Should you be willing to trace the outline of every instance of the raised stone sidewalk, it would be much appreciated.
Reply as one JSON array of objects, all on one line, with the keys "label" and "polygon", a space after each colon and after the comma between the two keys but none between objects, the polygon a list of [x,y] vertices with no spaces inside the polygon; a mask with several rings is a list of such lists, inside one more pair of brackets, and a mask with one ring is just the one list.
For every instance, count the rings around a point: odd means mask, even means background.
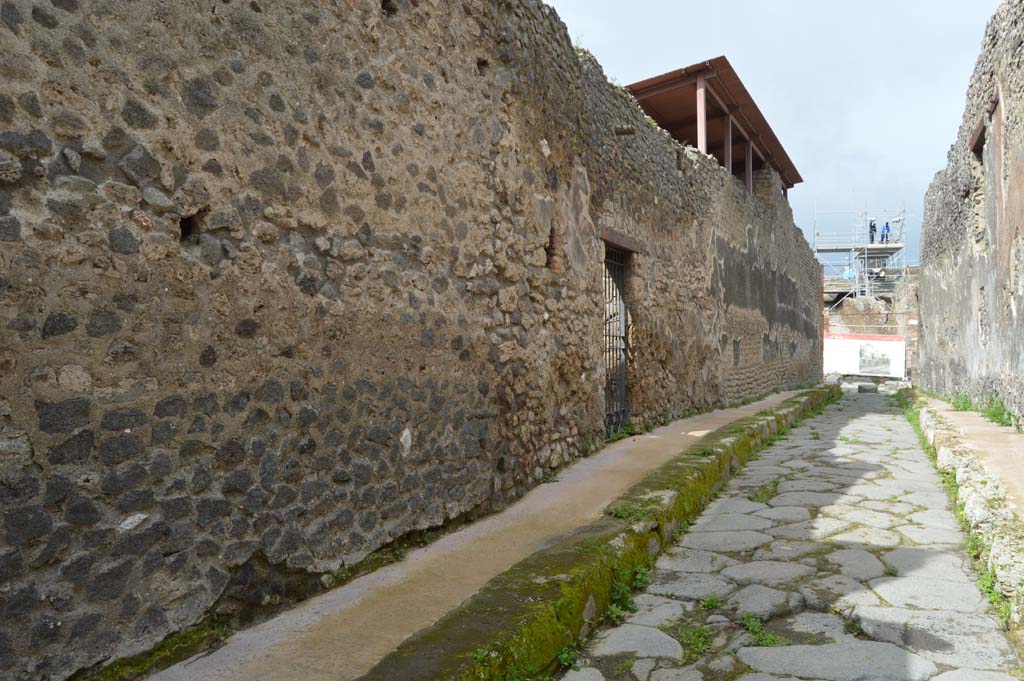
[{"label": "raised stone sidewalk", "polygon": [[799,679],[834,681],[1013,681],[1020,669],[1016,654],[977,586],[962,549],[962,536],[939,479],[909,424],[885,394],[849,394],[753,460],[668,553],[657,561],[649,588],[635,598],[637,609],[617,626],[600,632],[582,654],[576,669],[562,676],[562,681],[777,681]]}]

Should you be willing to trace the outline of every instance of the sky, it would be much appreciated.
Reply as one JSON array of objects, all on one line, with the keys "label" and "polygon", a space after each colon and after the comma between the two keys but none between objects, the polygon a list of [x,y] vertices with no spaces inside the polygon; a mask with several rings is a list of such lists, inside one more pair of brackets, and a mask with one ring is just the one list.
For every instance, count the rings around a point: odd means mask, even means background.
[{"label": "sky", "polygon": [[945,166],[947,153],[957,134],[965,103],[967,85],[980,51],[985,27],[999,0],[863,0],[855,3],[832,0],[648,0],[640,3],[617,0],[546,0],[557,10],[575,43],[593,53],[610,79],[623,85],[721,55],[727,56],[805,180],[788,193],[796,222],[810,239],[815,224],[819,231],[850,229],[861,211],[906,208],[908,229],[906,256],[908,264],[917,264],[924,194],[934,174]]}]

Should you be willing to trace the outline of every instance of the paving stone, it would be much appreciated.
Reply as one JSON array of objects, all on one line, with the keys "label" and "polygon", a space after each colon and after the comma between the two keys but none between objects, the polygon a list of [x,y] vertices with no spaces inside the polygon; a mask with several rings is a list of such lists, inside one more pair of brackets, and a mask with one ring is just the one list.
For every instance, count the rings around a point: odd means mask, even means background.
[{"label": "paving stone", "polygon": [[868,582],[872,589],[881,597],[891,604],[898,607],[910,606],[915,608],[935,610],[950,610],[969,613],[984,611],[984,600],[977,588],[964,588],[964,583],[921,577],[883,577]]},{"label": "paving stone", "polygon": [[762,461],[748,464],[745,473],[749,475],[781,476],[790,474],[792,471],[783,467],[766,463]]},{"label": "paving stone", "polygon": [[759,549],[753,555],[753,560],[792,560],[826,550],[827,546],[814,542],[779,540]]},{"label": "paving stone", "polygon": [[937,663],[954,667],[967,667],[991,670],[1008,670],[1016,664],[1016,657],[1008,641],[1000,634],[998,624],[991,616],[947,611],[922,611],[888,607],[857,607],[853,615],[865,633],[872,638],[908,647],[914,652]]},{"label": "paving stone", "polygon": [[945,492],[938,490],[934,492],[917,492],[901,497],[899,501],[906,503],[927,508],[945,508],[948,503],[948,498]]},{"label": "paving stone", "polygon": [[891,531],[878,528],[860,527],[849,531],[832,536],[829,541],[835,544],[867,548],[887,548],[899,546],[902,538],[897,534]]},{"label": "paving stone", "polygon": [[637,612],[630,615],[627,619],[627,623],[656,627],[679,620],[686,612],[684,604],[679,601],[647,593],[637,594],[634,600],[637,607]]},{"label": "paving stone", "polygon": [[736,590],[736,585],[718,576],[702,573],[664,573],[656,575],[654,581],[648,590],[652,593],[671,596],[677,598],[700,600],[713,595],[726,596]]},{"label": "paving stone", "polygon": [[943,673],[937,676],[933,677],[932,681],[1018,681],[1018,677],[1008,675],[1003,673],[977,670],[971,669],[960,669]]},{"label": "paving stone", "polygon": [[827,517],[818,517],[811,520],[766,530],[767,533],[775,537],[794,539],[822,539],[852,527],[850,522]]},{"label": "paving stone", "polygon": [[796,634],[809,635],[836,642],[856,639],[845,631],[846,621],[842,618],[834,614],[818,612],[806,611],[788,617],[778,622],[784,630]]},{"label": "paving stone", "polygon": [[738,564],[736,560],[724,555],[701,550],[676,548],[658,559],[655,566],[659,570],[667,570],[679,572],[700,572],[709,573],[718,572],[723,568]]},{"label": "paving stone", "polygon": [[850,614],[850,618],[860,626],[865,635],[876,641],[882,641],[900,645],[905,645],[904,631],[910,611],[904,609],[887,606],[856,606]]},{"label": "paving stone", "polygon": [[835,505],[828,508],[827,513],[834,516],[859,524],[882,529],[887,529],[906,521],[890,514],[863,508],[843,505]]},{"label": "paving stone", "polygon": [[716,514],[703,516],[691,527],[690,532],[719,532],[745,530],[760,530],[773,527],[774,522],[768,519],[749,515],[735,514]]},{"label": "paving stone", "polygon": [[631,654],[642,657],[665,658],[681,661],[682,649],[678,641],[656,628],[630,624],[624,624],[599,635],[592,650],[593,656],[604,657],[625,654]]},{"label": "paving stone", "polygon": [[741,585],[760,584],[771,586],[782,585],[807,576],[815,572],[812,568],[795,563],[772,561],[754,561],[723,569],[721,575]]},{"label": "paving stone", "polygon": [[738,497],[731,498],[721,498],[709,504],[702,515],[703,516],[715,514],[746,514],[767,508],[766,504],[751,501],[747,499]]},{"label": "paving stone", "polygon": [[791,492],[778,495],[768,501],[769,505],[774,506],[792,506],[819,507],[843,501],[845,498],[843,494],[832,492]]},{"label": "paving stone", "polygon": [[813,465],[811,462],[799,459],[793,459],[780,464],[784,467],[794,469],[802,469],[811,467]]},{"label": "paving stone", "polygon": [[933,663],[889,643],[862,641],[848,641],[832,644],[742,648],[737,653],[740,661],[757,671],[779,674],[788,674],[827,681],[925,681],[938,671]]},{"label": "paving stone", "polygon": [[957,530],[959,527],[958,523],[952,513],[944,509],[930,509],[915,513],[909,516],[909,520],[914,523],[931,527],[952,530]]},{"label": "paving stone", "polygon": [[844,575],[830,575],[809,581],[799,587],[799,591],[806,601],[808,606],[817,610],[827,610],[833,607],[837,607],[841,609],[851,609],[858,605],[876,605],[880,603],[878,596],[864,584]]},{"label": "paving stone", "polygon": [[925,527],[914,525],[902,525],[894,529],[915,543],[925,545],[947,544],[956,545],[962,544],[963,536],[960,531],[933,527]]},{"label": "paving stone", "polygon": [[861,453],[847,457],[838,466],[845,470],[849,470],[859,472],[863,471],[872,472],[877,472],[883,467],[876,462],[869,462],[862,460],[871,455]]},{"label": "paving stone", "polygon": [[971,583],[975,580],[965,572],[964,565],[965,559],[960,555],[945,551],[932,550],[924,547],[909,547],[895,549],[886,553],[881,556],[882,561],[893,568],[900,577],[912,576]]},{"label": "paving stone", "polygon": [[649,674],[655,669],[659,661],[655,658],[640,658],[635,661],[631,667],[631,671],[634,676],[641,681],[648,681]]},{"label": "paving stone", "polygon": [[854,471],[842,468],[838,466],[828,466],[820,465],[808,470],[810,474],[823,477],[824,479],[835,478],[845,482],[847,486],[860,483],[864,481],[871,472],[865,471]]},{"label": "paving stone", "polygon": [[892,497],[893,493],[889,490],[874,484],[859,484],[847,487],[844,491],[846,494],[860,497],[867,499],[879,501],[888,500]]},{"label": "paving stone", "polygon": [[860,507],[893,514],[899,516],[905,516],[913,512],[917,507],[913,505],[901,502],[867,500],[861,503]]},{"label": "paving stone", "polygon": [[[936,492],[936,481],[929,479],[927,480],[917,479],[915,475],[902,470],[892,471],[893,478],[889,478],[876,480],[875,484],[880,487],[889,490],[893,496],[897,499],[909,494],[917,492]],[[893,499],[886,499],[885,502],[894,503]]]},{"label": "paving stone", "polygon": [[703,681],[703,675],[700,671],[693,669],[658,669],[651,673],[648,681]]},{"label": "paving stone", "polygon": [[563,677],[563,681],[605,681],[605,678],[599,670],[594,668],[582,668],[578,670],[571,670]]},{"label": "paving stone", "polygon": [[867,580],[882,576],[885,572],[885,565],[871,553],[862,549],[852,549],[844,549],[831,553],[827,557],[830,562],[839,565],[841,574],[857,580]]},{"label": "paving stone", "polygon": [[732,532],[721,532],[711,533],[707,532],[687,534],[681,542],[684,547],[704,550],[730,552],[748,551],[771,542],[773,538],[769,535],[755,531],[736,531]]},{"label": "paving stone", "polygon": [[760,618],[765,619],[794,610],[802,605],[802,600],[794,600],[791,593],[756,584],[743,588],[729,599],[728,604],[734,608],[737,614],[750,613]]},{"label": "paving stone", "polygon": [[806,507],[775,507],[757,511],[754,515],[772,520],[786,522],[797,522],[809,519],[811,515]]},{"label": "paving stone", "polygon": [[789,480],[779,483],[777,489],[779,493],[807,491],[814,492],[828,492],[836,489],[839,485],[821,480],[805,479]]},{"label": "paving stone", "polygon": [[737,681],[800,681],[794,677],[788,677],[790,676],[783,677],[770,674],[760,673],[755,673],[751,674],[746,674],[738,678]]}]

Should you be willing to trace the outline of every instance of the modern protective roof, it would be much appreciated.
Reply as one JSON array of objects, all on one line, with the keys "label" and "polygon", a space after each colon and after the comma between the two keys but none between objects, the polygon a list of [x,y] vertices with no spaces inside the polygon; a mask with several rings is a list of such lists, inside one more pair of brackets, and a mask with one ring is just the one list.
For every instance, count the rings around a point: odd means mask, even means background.
[{"label": "modern protective roof", "polygon": [[787,188],[803,181],[793,162],[726,57],[720,56],[713,59],[701,62],[628,85],[626,89],[635,97],[643,110],[680,142],[693,144],[697,137],[696,86],[698,75],[703,75],[708,89],[707,112],[708,153],[716,156],[720,163],[724,163],[724,146],[726,117],[732,115],[734,124],[732,158],[739,164],[745,157],[744,145],[747,138],[752,140],[756,151],[754,168],[761,167],[766,163],[776,170]]}]

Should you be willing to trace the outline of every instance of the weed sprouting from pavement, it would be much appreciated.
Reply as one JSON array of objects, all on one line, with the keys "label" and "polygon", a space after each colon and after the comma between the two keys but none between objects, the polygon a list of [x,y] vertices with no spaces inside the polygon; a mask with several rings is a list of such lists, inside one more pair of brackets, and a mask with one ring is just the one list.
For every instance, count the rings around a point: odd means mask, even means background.
[{"label": "weed sprouting from pavement", "polygon": [[752,645],[763,647],[774,647],[790,645],[791,641],[781,636],[767,631],[763,620],[751,613],[744,613],[740,615],[740,625],[750,633],[753,640]]},{"label": "weed sprouting from pavement", "polygon": [[695,662],[711,651],[712,631],[707,625],[695,625],[687,623],[672,625],[662,625],[661,629],[679,642],[683,649],[683,663],[690,664]]},{"label": "weed sprouting from pavement", "polygon": [[775,479],[756,489],[749,497],[751,501],[759,503],[766,503],[777,495],[778,479]]}]

